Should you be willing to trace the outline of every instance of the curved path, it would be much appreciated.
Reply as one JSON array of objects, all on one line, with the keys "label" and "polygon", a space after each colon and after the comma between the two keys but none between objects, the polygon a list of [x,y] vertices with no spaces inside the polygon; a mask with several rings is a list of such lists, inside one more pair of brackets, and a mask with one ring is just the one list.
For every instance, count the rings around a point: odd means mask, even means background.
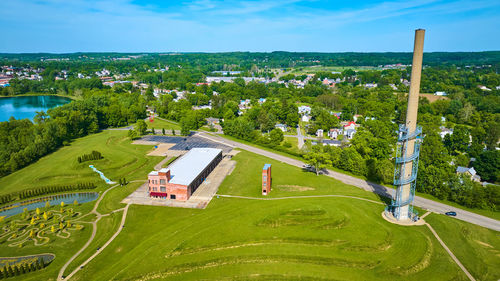
[{"label": "curved path", "polygon": [[381,202],[368,199],[354,196],[342,195],[316,195],[292,196],[286,197],[264,198],[254,197],[240,196],[234,195],[216,194],[216,196],[232,198],[248,199],[253,200],[282,200],[289,199],[310,198],[317,198],[334,197],[349,198],[361,200],[371,202],[376,204],[385,205],[385,204]]},{"label": "curved path", "polygon": [[58,274],[57,280],[63,280],[63,276],[64,272],[71,262],[79,256],[91,243],[95,237],[96,236],[97,228],[97,223],[101,218],[103,215],[98,212],[97,209],[100,203],[108,191],[109,191],[117,186],[119,186],[119,184],[117,184],[105,190],[98,200],[94,206],[94,207],[91,212],[83,216],[81,217],[83,217],[90,214],[95,214],[97,217],[95,221],[88,223],[91,223],[93,228],[91,236],[89,239],[81,249],[66,262],[60,270]]},{"label": "curved path", "polygon": [[[474,213],[421,197],[415,195],[413,204],[418,207],[437,213],[443,214],[449,211],[455,211],[457,214],[456,218],[464,221],[485,227],[493,230],[500,231],[500,221]],[[269,151],[241,143],[203,132],[198,132],[197,135],[220,143],[252,152],[258,154],[301,168],[303,167],[305,163],[301,161]],[[336,179],[346,184],[352,185],[385,197],[393,198],[395,191],[394,189],[378,184],[374,183],[338,172],[330,170],[327,170],[325,175]]]},{"label": "curved path", "polygon": [[85,266],[91,261],[101,252],[116,238],[123,228],[124,226],[128,210],[130,204],[127,204],[126,207],[112,212],[124,210],[122,211],[124,211],[120,225],[118,229],[108,241],[98,250],[90,257],[84,262],[80,265],[72,272],[65,278],[69,279],[73,276],[81,269]]}]

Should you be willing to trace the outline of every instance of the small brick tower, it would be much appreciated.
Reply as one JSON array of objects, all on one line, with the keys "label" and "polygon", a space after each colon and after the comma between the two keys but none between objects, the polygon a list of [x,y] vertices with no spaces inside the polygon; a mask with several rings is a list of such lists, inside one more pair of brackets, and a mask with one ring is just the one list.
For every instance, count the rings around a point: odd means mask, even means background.
[{"label": "small brick tower", "polygon": [[272,179],[271,176],[271,164],[265,164],[262,171],[262,195],[267,195],[271,190]]}]

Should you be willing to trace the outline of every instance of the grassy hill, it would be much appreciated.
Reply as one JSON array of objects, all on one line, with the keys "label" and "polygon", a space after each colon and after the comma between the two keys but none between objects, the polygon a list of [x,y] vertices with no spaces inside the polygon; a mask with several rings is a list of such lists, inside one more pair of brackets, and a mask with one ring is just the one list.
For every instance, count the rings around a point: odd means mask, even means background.
[{"label": "grassy hill", "polygon": [[[237,163],[235,170],[226,178],[219,189],[219,194],[253,197],[254,199],[215,197],[205,210],[132,205],[129,209],[124,229],[108,247],[71,280],[295,280],[467,280],[464,275],[425,226],[405,227],[391,224],[381,218],[385,206],[378,196],[325,176],[319,176],[265,157],[242,151],[233,158]],[[91,150],[101,151],[106,159],[96,161],[95,165],[111,179],[125,176],[130,180],[143,180],[148,171],[162,158],[144,156],[151,147],[130,144],[125,131],[107,131],[77,140],[70,145],[7,177],[0,179],[0,192],[56,182],[61,183],[74,179],[99,179],[88,167],[79,166],[75,157]],[[496,280],[500,278],[499,233],[439,215],[432,214],[426,218],[452,250],[478,280]],[[28,245],[20,249],[7,247],[6,242],[0,241],[0,253],[7,256],[50,252],[56,254],[54,262],[43,270],[16,277],[11,280],[55,280],[58,270],[87,240],[90,235],[89,226],[69,240],[60,239],[43,246]],[[87,258],[115,232],[123,212],[118,212],[100,220],[95,241],[68,269],[67,274]],[[102,214],[124,207],[119,201],[141,185],[137,182],[122,188],[116,188],[107,193],[98,209]],[[266,162],[272,164],[273,189],[268,197],[260,195],[261,169]],[[80,205],[81,211],[90,210],[94,203]],[[326,195],[343,195],[345,197],[303,197]],[[260,198],[277,200],[256,200]],[[108,188],[103,185],[98,190]]]}]

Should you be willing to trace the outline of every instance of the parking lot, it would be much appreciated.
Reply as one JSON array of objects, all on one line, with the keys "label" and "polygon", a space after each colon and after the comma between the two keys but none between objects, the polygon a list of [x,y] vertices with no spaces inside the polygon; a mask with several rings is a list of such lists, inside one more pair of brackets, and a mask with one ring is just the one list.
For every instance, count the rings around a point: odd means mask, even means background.
[{"label": "parking lot", "polygon": [[171,150],[186,151],[195,148],[215,148],[222,149],[224,154],[230,152],[232,148],[226,145],[219,143],[197,136],[190,136],[182,137],[172,136],[146,135],[139,140],[154,143],[160,143],[175,144],[168,149]]}]

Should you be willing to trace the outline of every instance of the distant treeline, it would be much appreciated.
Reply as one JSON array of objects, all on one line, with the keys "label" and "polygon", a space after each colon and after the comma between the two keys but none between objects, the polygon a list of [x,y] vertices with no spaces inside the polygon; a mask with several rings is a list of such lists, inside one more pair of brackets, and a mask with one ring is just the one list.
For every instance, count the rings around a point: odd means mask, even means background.
[{"label": "distant treeline", "polygon": [[[238,69],[231,70],[250,70],[253,65],[260,67],[292,67],[313,65],[334,66],[374,66],[399,63],[406,64],[411,64],[412,58],[412,52],[371,52],[367,53],[353,52],[331,53],[305,52],[290,52],[277,51],[269,53],[255,52],[198,53],[177,53],[173,55],[158,53],[82,53],[60,54],[0,54],[0,60],[9,61],[14,65],[23,64],[29,62],[32,66],[49,65],[67,66],[77,63],[83,63],[86,68],[101,70],[104,65],[132,69],[138,65],[149,64],[156,67],[158,63],[174,66],[195,66],[203,68],[207,66],[213,70],[221,70],[224,66],[239,65]],[[440,65],[444,64],[465,65],[471,65],[496,64],[500,63],[500,51],[487,51],[485,52],[430,52],[424,53],[424,65]],[[129,56],[135,56],[129,60],[113,60],[113,58],[121,58]],[[43,59],[62,59],[59,61],[43,61]]]},{"label": "distant treeline", "polygon": [[15,192],[3,195],[0,196],[0,204],[4,204],[18,200],[21,200],[34,197],[56,193],[63,192],[81,190],[90,189],[94,189],[98,186],[93,182],[87,182],[85,183],[79,183],[71,185],[57,185],[41,187],[25,190],[19,192]]}]

